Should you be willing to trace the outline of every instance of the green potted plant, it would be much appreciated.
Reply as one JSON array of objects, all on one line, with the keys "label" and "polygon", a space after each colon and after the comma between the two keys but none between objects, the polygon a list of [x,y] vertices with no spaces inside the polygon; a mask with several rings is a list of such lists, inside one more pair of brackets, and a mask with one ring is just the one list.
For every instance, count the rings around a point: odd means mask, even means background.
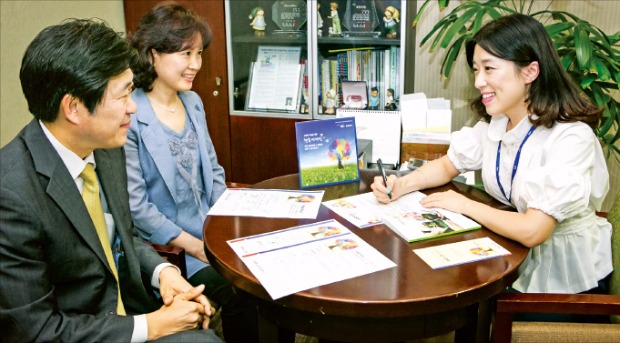
[{"label": "green potted plant", "polygon": [[[608,35],[594,25],[568,12],[548,10],[532,11],[534,0],[460,0],[461,4],[437,22],[429,33],[421,40],[420,47],[430,41],[430,53],[438,48],[446,49],[442,63],[441,72],[443,76],[449,77],[453,65],[465,43],[488,21],[513,13],[521,13],[529,15],[543,23],[554,43],[565,69],[595,104],[604,109],[601,123],[595,131],[608,155],[620,156],[620,102],[611,96],[611,92],[620,90],[620,32]],[[415,27],[426,8],[434,0],[425,0],[413,21],[413,27]],[[450,0],[436,0],[442,12],[448,5]]]}]

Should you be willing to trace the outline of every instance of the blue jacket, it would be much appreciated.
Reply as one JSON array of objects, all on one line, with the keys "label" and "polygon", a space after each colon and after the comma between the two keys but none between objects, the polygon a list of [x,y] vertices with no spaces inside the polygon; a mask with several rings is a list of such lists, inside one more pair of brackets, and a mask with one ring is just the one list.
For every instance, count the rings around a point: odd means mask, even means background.
[{"label": "blue jacket", "polygon": [[[177,217],[175,179],[177,172],[176,161],[172,158],[162,124],[157,118],[146,94],[142,89],[136,89],[132,94],[133,99],[137,104],[138,112],[132,116],[127,141],[125,145],[127,163],[128,187],[131,212],[134,223],[144,239],[160,244],[166,244],[181,233],[182,228],[176,225]],[[218,163],[214,148],[208,132],[204,109],[201,99],[196,93],[190,91],[178,93],[196,131],[198,139],[198,148],[202,165],[202,175],[209,208],[203,209],[206,213],[226,189],[224,170]],[[198,238],[203,239],[201,234]]]}]

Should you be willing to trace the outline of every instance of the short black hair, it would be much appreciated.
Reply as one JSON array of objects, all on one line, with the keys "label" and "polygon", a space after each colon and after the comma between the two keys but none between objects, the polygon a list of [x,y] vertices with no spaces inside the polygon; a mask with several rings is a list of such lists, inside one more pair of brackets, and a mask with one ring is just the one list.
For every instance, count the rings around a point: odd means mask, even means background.
[{"label": "short black hair", "polygon": [[[595,128],[598,124],[602,109],[597,108],[571,78],[563,67],[552,41],[542,24],[532,16],[521,14],[511,14],[490,22],[480,29],[466,45],[466,55],[468,64],[472,68],[474,51],[476,44],[490,54],[501,59],[514,62],[517,67],[524,67],[535,61],[539,64],[539,75],[531,84],[526,101],[528,101],[528,111],[537,117],[529,117],[534,126],[543,125],[550,128],[555,122],[568,122],[581,121]],[[488,122],[490,118],[480,96],[472,101],[470,105],[476,115]]]},{"label": "short black hair", "polygon": [[122,73],[130,67],[131,60],[136,58],[137,54],[123,37],[112,29],[102,19],[67,19],[60,24],[48,27],[39,33],[29,45],[23,57],[20,72],[20,79],[23,93],[28,103],[29,111],[38,119],[45,122],[52,122],[56,120],[61,100],[65,94],[69,94],[81,100],[89,111],[93,113],[102,100],[110,79]]},{"label": "short black hair", "polygon": [[195,33],[199,33],[202,38],[203,49],[207,48],[212,39],[212,32],[207,22],[188,8],[173,2],[166,2],[156,6],[141,18],[135,33],[131,38],[131,44],[138,52],[139,58],[132,67],[134,74],[134,84],[148,92],[152,90],[152,83],[158,77],[152,65],[152,50],[162,53],[170,53],[182,51],[192,45]]}]

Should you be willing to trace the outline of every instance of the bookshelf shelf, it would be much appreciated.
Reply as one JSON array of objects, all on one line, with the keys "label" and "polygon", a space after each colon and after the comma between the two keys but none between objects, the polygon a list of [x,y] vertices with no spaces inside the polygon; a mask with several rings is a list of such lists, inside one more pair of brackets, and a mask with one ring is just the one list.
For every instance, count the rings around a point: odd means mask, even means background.
[{"label": "bookshelf shelf", "polygon": [[[393,90],[392,98],[397,99],[403,92],[404,51],[400,47],[405,45],[406,0],[254,0],[236,1],[226,0],[225,10],[229,89],[231,115],[238,116],[283,118],[308,120],[333,118],[331,107],[339,108],[344,106],[341,87],[342,81],[365,81],[367,85],[367,95],[371,96],[371,88],[377,87],[382,107],[388,102],[388,88]],[[266,108],[248,107],[248,103],[264,103],[251,96],[274,97],[265,103],[276,103],[281,92],[256,92],[257,87],[265,86],[264,81],[260,84],[254,80],[265,80],[264,73],[261,78],[253,77],[260,71],[255,65],[262,62],[257,60],[259,50],[267,46],[299,47],[301,51],[298,63],[303,71],[297,97],[292,96],[297,102],[294,110],[283,110]],[[384,17],[389,6],[398,10],[400,21],[395,38],[389,38],[384,23]],[[263,9],[264,31],[254,31],[249,14],[254,13],[257,6]],[[332,2],[338,5],[337,13],[341,23],[342,35],[331,35],[333,9],[329,8]],[[348,26],[361,25],[376,26],[368,32],[349,30]],[[336,96],[327,95],[332,89]],[[292,28],[293,33],[282,30]],[[322,19],[323,27],[318,28]]]}]

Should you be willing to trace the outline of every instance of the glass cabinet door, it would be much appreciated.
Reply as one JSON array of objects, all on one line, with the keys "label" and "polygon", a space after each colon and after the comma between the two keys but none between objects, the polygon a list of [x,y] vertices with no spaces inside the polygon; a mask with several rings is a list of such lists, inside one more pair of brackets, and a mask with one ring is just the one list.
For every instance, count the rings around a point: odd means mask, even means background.
[{"label": "glass cabinet door", "polygon": [[308,101],[309,87],[307,72],[308,40],[307,34],[308,18],[307,2],[303,0],[245,0],[243,1],[226,1],[227,36],[229,77],[232,81],[231,102],[232,114],[300,118],[310,118]]},{"label": "glass cabinet door", "polygon": [[228,68],[232,115],[275,117],[302,119],[317,119],[333,117],[337,109],[342,108],[361,110],[397,110],[399,98],[403,88],[403,68],[404,52],[401,47],[406,29],[400,29],[405,22],[406,0],[244,0],[240,1],[226,1]]},{"label": "glass cabinet door", "polygon": [[315,105],[318,117],[333,116],[338,108],[344,108],[358,110],[396,110],[403,85],[401,67],[404,53],[401,49],[402,32],[401,27],[404,22],[405,2],[398,0],[316,0],[317,12],[316,49],[313,49],[313,57],[316,61]]}]

